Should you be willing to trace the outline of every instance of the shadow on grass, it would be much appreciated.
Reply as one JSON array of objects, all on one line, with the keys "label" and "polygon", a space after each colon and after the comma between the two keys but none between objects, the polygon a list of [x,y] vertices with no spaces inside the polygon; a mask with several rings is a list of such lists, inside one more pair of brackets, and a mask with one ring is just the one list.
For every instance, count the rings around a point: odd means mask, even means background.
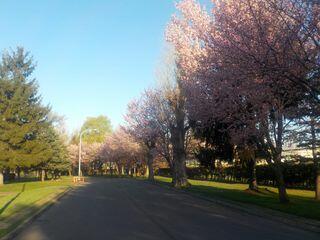
[{"label": "shadow on grass", "polygon": [[[24,213],[25,214],[21,214],[21,211],[19,215],[13,215],[9,217],[6,217],[4,221],[6,225],[6,227],[0,229],[0,238],[8,234],[14,230],[29,217],[40,209],[39,207],[21,204],[19,204],[18,203],[17,208],[22,209],[26,209]],[[11,236],[13,237],[8,239],[13,239],[17,236]]]},{"label": "shadow on grass", "polygon": [[211,186],[197,186],[193,185],[188,189],[186,191],[208,198],[224,200],[230,200],[234,202],[238,202],[242,203],[255,205],[280,211],[282,212],[313,219],[320,220],[320,203],[312,199],[309,199],[296,196],[290,196],[290,204],[281,204],[278,198],[278,194],[273,192],[267,191],[266,190],[259,194],[254,194],[245,190],[227,189],[223,189]]},{"label": "shadow on grass", "polygon": [[23,184],[21,191],[19,192],[4,205],[0,210],[0,215],[9,207],[11,203],[19,197],[25,190],[25,185],[27,184]]},{"label": "shadow on grass", "polygon": [[[200,197],[204,197],[208,199],[233,202],[235,204],[239,203],[250,204],[246,207],[250,207],[251,204],[257,206],[271,209],[299,216],[313,219],[320,220],[320,202],[313,199],[301,196],[289,195],[290,203],[286,204],[282,204],[279,202],[278,195],[276,192],[271,191],[266,188],[260,188],[258,192],[253,192],[247,189],[246,190],[240,189],[230,189],[222,188],[214,186],[198,185],[192,185],[188,188],[182,190],[185,192],[188,192],[192,194]],[[166,179],[155,180],[158,185],[172,187],[172,184]]]}]

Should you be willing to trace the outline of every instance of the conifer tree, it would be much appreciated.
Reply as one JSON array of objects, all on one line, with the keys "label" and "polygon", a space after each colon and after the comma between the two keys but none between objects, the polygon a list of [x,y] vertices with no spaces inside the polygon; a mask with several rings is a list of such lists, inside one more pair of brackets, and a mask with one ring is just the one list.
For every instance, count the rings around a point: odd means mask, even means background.
[{"label": "conifer tree", "polygon": [[66,146],[63,142],[61,138],[53,126],[49,126],[45,131],[43,131],[39,137],[39,140],[43,143],[39,145],[42,153],[39,157],[37,166],[34,166],[39,170],[41,170],[41,180],[43,180],[49,171],[55,179],[61,172],[67,172],[70,167],[70,162],[67,158],[67,151]]},{"label": "conifer tree", "polygon": [[48,151],[40,140],[39,136],[41,132],[45,131],[51,123],[48,120],[49,107],[41,105],[41,97],[38,93],[38,86],[36,81],[32,76],[35,66],[33,59],[28,52],[25,52],[23,48],[18,47],[15,51],[3,53],[0,65],[0,153],[0,162],[1,172],[4,168],[15,169],[19,173],[22,168],[28,168],[42,160],[45,153],[44,151]]}]

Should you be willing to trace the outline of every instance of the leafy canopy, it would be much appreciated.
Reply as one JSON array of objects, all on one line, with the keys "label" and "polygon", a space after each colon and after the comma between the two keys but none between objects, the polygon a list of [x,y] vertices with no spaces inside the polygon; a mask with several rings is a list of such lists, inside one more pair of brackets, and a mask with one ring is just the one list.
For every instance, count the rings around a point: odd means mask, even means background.
[{"label": "leafy canopy", "polygon": [[81,132],[87,129],[95,129],[98,131],[93,131],[88,134],[84,135],[82,140],[87,143],[103,143],[105,140],[106,136],[112,133],[112,128],[110,119],[106,116],[101,115],[97,117],[88,117],[85,122],[81,128]]}]

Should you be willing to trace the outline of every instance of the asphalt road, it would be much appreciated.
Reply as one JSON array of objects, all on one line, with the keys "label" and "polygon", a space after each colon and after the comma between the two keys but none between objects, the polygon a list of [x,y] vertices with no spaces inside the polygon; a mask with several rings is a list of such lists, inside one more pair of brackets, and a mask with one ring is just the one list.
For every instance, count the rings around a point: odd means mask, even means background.
[{"label": "asphalt road", "polygon": [[307,240],[320,239],[320,235],[286,226],[277,222],[273,222],[263,218],[246,214],[211,203],[182,193],[178,193],[172,190],[130,179],[112,179],[96,178],[65,196],[56,204],[51,207],[40,216],[15,238],[21,240],[42,240],[46,239],[57,240],[82,240],[105,239],[112,240],[116,239],[123,240],[127,239],[172,240],[221,239],[225,240],[234,239],[256,240],[273,239],[289,240],[302,239]]}]

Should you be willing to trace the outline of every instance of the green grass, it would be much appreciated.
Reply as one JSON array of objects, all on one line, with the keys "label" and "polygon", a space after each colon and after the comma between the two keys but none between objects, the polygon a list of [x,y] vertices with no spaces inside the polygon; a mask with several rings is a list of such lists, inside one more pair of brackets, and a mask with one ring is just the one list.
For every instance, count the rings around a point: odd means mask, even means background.
[{"label": "green grass", "polygon": [[5,235],[16,227],[27,218],[43,207],[50,202],[51,199],[60,193],[73,186],[71,177],[63,177],[62,179],[55,181],[50,181],[50,180],[43,182],[36,181],[32,182],[28,181],[28,182],[11,183],[0,186],[0,237]]},{"label": "green grass", "polygon": [[[287,191],[290,198],[290,204],[280,204],[278,198],[277,189],[272,187],[260,186],[260,193],[248,191],[248,184],[230,183],[222,183],[210,181],[189,180],[191,187],[185,190],[196,194],[210,198],[216,198],[230,200],[237,202],[246,203],[272,209],[291,214],[308,218],[320,220],[320,203],[314,200],[314,191],[289,189]],[[170,178],[157,176],[156,180],[161,183],[168,185],[172,182]]]}]

